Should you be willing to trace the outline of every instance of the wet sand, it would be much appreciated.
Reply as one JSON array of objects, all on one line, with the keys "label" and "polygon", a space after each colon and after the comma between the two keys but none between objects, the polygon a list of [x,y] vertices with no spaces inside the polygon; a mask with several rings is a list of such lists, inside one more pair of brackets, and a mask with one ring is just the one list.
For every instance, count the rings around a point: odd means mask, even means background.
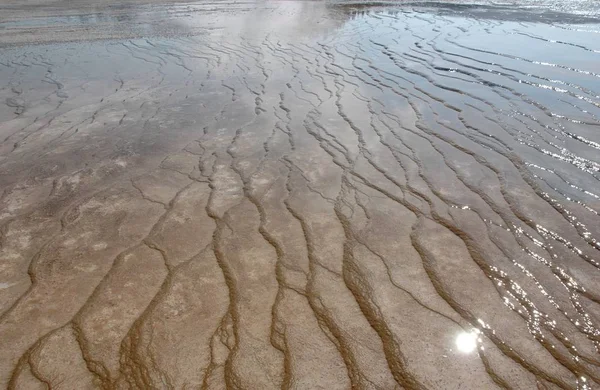
[{"label": "wet sand", "polygon": [[494,389],[600,389],[600,68],[600,27],[591,16],[505,7],[314,2],[172,3],[145,1],[93,4],[88,1],[5,2],[0,7],[0,232],[0,387],[14,389]]}]

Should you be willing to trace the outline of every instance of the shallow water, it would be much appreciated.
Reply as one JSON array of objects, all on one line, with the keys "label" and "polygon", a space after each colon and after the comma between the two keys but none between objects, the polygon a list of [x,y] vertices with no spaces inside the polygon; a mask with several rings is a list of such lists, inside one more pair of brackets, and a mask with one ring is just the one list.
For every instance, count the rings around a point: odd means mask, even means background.
[{"label": "shallow water", "polygon": [[0,23],[0,100],[6,103],[0,110],[0,291],[0,384],[14,388],[39,388],[48,383],[57,388],[377,388],[381,389],[594,388],[600,386],[600,126],[600,31],[592,3],[518,5],[348,4],[291,1],[250,3],[137,4],[125,7],[37,8],[35,18],[17,7]]}]

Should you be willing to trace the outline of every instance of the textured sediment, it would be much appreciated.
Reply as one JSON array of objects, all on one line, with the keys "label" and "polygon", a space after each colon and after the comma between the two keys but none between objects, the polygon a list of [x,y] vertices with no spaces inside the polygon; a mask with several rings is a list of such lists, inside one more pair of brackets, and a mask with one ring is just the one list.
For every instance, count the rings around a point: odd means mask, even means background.
[{"label": "textured sediment", "polygon": [[349,6],[317,2],[142,4],[97,9],[82,3],[71,9],[61,2],[35,6],[33,17],[9,2],[0,23],[0,101],[0,230],[0,387],[14,389],[350,389],[583,389],[600,387],[600,135],[599,28],[593,24],[547,24],[491,17],[405,6]]}]

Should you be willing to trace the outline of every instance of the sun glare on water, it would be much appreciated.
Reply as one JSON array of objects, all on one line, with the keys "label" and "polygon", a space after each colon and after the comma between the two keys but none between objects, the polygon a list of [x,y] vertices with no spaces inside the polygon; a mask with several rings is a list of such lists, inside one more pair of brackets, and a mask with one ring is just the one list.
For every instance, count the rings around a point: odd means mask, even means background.
[{"label": "sun glare on water", "polygon": [[456,345],[459,351],[463,353],[470,353],[474,351],[477,347],[477,343],[479,335],[475,330],[470,332],[462,332],[457,336],[456,341]]}]

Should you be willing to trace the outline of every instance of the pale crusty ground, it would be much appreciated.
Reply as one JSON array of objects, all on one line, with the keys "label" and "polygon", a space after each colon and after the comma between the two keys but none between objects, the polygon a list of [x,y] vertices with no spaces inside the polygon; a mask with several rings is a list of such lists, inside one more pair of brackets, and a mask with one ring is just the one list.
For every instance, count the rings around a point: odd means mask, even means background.
[{"label": "pale crusty ground", "polygon": [[[0,102],[0,227],[0,387],[14,389],[401,389],[581,389],[598,387],[599,287],[599,189],[597,77],[593,70],[594,26],[556,26],[443,16],[410,8],[346,6],[316,2],[206,3],[164,4],[159,1],[100,2],[5,1],[0,7]],[[456,342],[465,338],[474,342],[472,350]]]}]

